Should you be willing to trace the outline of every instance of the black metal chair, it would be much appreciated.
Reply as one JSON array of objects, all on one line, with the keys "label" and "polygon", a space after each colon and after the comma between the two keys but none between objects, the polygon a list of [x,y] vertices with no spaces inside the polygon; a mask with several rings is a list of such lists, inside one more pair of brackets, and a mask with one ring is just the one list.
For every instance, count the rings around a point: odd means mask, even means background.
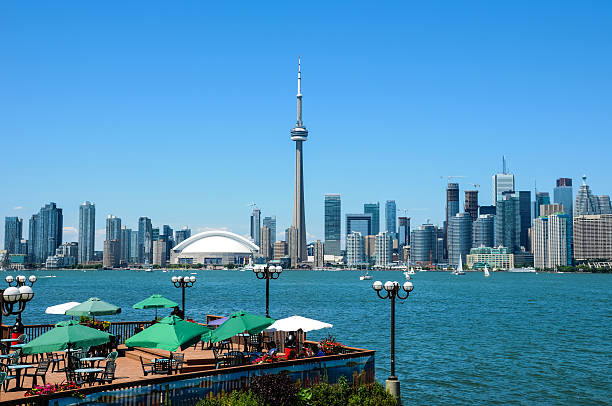
[{"label": "black metal chair", "polygon": [[153,373],[156,374],[167,374],[171,373],[172,369],[172,361],[169,359],[165,360],[157,359],[154,363],[154,369]]},{"label": "black metal chair", "polygon": [[[56,364],[57,366],[57,371],[62,373],[66,366],[65,357],[61,356],[57,356],[52,352],[47,352],[46,355],[46,359],[50,361],[52,369],[51,372],[54,372],[56,369]],[[63,364],[63,368],[60,368],[60,364]]]},{"label": "black metal chair", "polygon": [[105,366],[105,370],[102,372],[101,376],[96,378],[95,381],[96,382],[100,384],[111,383],[114,379],[116,364],[114,361],[108,361]]},{"label": "black metal chair", "polygon": [[47,359],[42,359],[38,364],[36,370],[31,373],[25,372],[27,373],[22,374],[22,387],[26,377],[32,377],[32,388],[37,384],[37,377],[41,377],[44,386],[46,383],[46,375],[49,368],[51,362]]},{"label": "black metal chair", "polygon": [[180,353],[172,353],[171,360],[171,368],[173,372],[177,372],[178,373],[182,372],[183,365],[184,361],[184,354]]},{"label": "black metal chair", "polygon": [[244,365],[245,363],[245,357],[243,353],[238,351],[230,351],[227,355],[228,361],[229,359],[229,365],[227,366],[237,366]]},{"label": "black metal chair", "polygon": [[229,366],[229,359],[221,355],[220,356],[220,352],[217,348],[213,347],[212,350],[215,361],[216,364],[215,369],[219,369],[220,367]]},{"label": "black metal chair", "polygon": [[80,374],[78,374],[69,368],[65,368],[65,370],[66,378],[67,382],[72,382],[79,386],[83,385],[86,382]]},{"label": "black metal chair", "polygon": [[154,363],[145,363],[142,358],[142,356],[140,356],[140,362],[144,376],[146,376],[150,373],[153,374],[154,372]]},{"label": "black metal chair", "polygon": [[257,352],[257,353],[261,352],[263,342],[262,337],[259,333],[255,335],[250,335],[249,338],[248,342],[249,352]]},{"label": "black metal chair", "polygon": [[4,388],[5,392],[8,390],[8,386],[11,380],[17,379],[15,375],[11,375],[11,371],[8,369],[8,365],[0,363],[0,374],[3,374],[4,377],[1,380],[2,387]]}]

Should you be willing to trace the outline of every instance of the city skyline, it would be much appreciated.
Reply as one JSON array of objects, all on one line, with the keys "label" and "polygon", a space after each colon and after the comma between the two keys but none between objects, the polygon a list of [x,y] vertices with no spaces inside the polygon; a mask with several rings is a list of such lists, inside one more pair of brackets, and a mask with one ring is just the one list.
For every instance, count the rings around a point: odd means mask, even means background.
[{"label": "city skyline", "polygon": [[[0,74],[7,79],[0,108],[5,113],[0,128],[6,142],[5,166],[15,172],[6,180],[9,193],[0,203],[0,216],[28,219],[50,200],[64,211],[63,241],[78,241],[79,205],[88,200],[96,204],[96,250],[101,250],[106,216],[113,214],[134,231],[140,216],[149,217],[155,225],[188,226],[195,232],[223,228],[248,236],[249,202],[256,201],[264,216],[277,216],[277,235],[292,223],[293,176],[276,177],[272,189],[255,182],[242,183],[255,161],[259,172],[293,174],[292,143],[286,136],[295,108],[289,101],[295,93],[295,59],[299,53],[307,60],[308,125],[316,133],[304,158],[307,241],[324,240],[324,193],[341,193],[343,213],[360,213],[364,203],[396,200],[399,214],[410,216],[413,229],[428,219],[439,226],[445,214],[445,181],[439,177],[457,174],[461,194],[479,183],[480,204],[489,204],[491,176],[500,172],[500,155],[506,155],[518,189],[553,193],[556,178],[571,177],[576,194],[583,172],[595,194],[610,194],[605,153],[610,145],[610,81],[602,67],[609,66],[609,56],[597,52],[605,43],[610,5],[589,9],[564,5],[554,16],[526,2],[483,9],[477,2],[464,5],[463,18],[441,13],[433,6],[395,6],[375,13],[385,21],[399,20],[402,24],[374,24],[376,30],[357,33],[350,42],[339,34],[353,31],[366,21],[361,4],[356,4],[355,19],[338,18],[347,10],[334,4],[324,16],[307,7],[299,12],[312,21],[297,37],[272,35],[283,27],[282,18],[294,14],[297,6],[268,7],[270,28],[245,39],[250,13],[235,15],[239,30],[226,30],[213,17],[231,12],[221,5],[190,10],[135,7],[113,17],[117,29],[100,37],[108,11],[90,4],[71,8],[44,4],[36,11],[18,4],[2,6],[8,17],[0,29],[0,43],[8,52]],[[588,159],[562,145],[574,145],[577,138],[598,142],[599,148],[590,148]],[[207,53],[215,58],[202,57],[201,39],[211,34],[222,34]],[[113,166],[95,158],[108,147],[119,150]],[[242,107],[234,102],[245,90],[262,101]],[[360,157],[383,161],[389,176],[382,176]],[[151,23],[161,18],[177,30],[167,33]],[[173,169],[162,173],[151,169],[171,160]],[[59,173],[70,173],[73,182],[60,184]],[[554,155],[541,154],[552,145],[558,146]],[[159,51],[170,53],[171,58],[159,59]],[[49,25],[60,17],[66,26]],[[243,40],[258,52],[249,51]]]}]

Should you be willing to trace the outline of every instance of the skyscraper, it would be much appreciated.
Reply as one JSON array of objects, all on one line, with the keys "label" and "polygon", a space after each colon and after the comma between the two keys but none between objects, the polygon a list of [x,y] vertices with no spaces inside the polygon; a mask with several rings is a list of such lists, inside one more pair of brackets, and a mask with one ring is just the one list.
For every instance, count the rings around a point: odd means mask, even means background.
[{"label": "skyscraper", "polygon": [[574,218],[573,238],[574,258],[581,261],[590,260],[612,260],[612,214],[603,214],[601,215],[576,215]]},{"label": "skyscraper", "polygon": [[21,218],[17,217],[5,217],[5,234],[4,249],[7,250],[7,254],[20,254],[20,242],[22,238],[23,229],[23,223]]},{"label": "skyscraper", "polygon": [[174,232],[172,228],[168,225],[163,225],[162,228],[162,234],[165,238],[166,246],[165,255],[166,253],[166,262],[170,262],[170,255],[171,251],[174,246],[174,238],[173,236]]},{"label": "skyscraper", "polygon": [[84,264],[94,260],[95,242],[95,205],[88,201],[85,201],[79,208],[79,224],[78,247],[79,263]]},{"label": "skyscraper", "polygon": [[520,245],[525,248],[526,251],[530,251],[529,230],[531,226],[531,191],[519,191],[519,201],[520,223],[521,227],[520,236]]},{"label": "skyscraper", "polygon": [[140,217],[138,223],[138,263],[151,264],[152,262],[152,243],[153,241],[151,220],[146,217]]},{"label": "skyscraper", "polygon": [[598,196],[593,195],[589,187],[586,183],[586,174],[582,178],[583,182],[578,191],[575,200],[575,204],[574,208],[575,212],[575,216],[596,214],[600,214],[599,211],[599,201]]},{"label": "skyscraper", "polygon": [[115,268],[119,267],[120,263],[120,245],[118,240],[115,239],[111,240],[104,240],[103,264],[104,268]]},{"label": "skyscraper", "polygon": [[33,256],[34,262],[39,263],[45,262],[47,257],[55,255],[56,249],[61,245],[63,232],[63,216],[62,209],[57,207],[55,203],[51,202],[40,209],[35,222],[36,226],[35,238],[33,242]]},{"label": "skyscraper", "polygon": [[29,222],[28,248],[28,261],[34,263],[38,262],[35,253],[35,246],[38,239],[37,230],[38,232],[38,228],[39,214],[33,214],[30,219]]},{"label": "skyscraper", "polygon": [[351,232],[356,231],[360,233],[364,236],[372,235],[371,228],[372,215],[369,213],[365,213],[361,214],[346,214],[346,235],[349,235]]},{"label": "skyscraper", "polygon": [[497,246],[503,246],[508,248],[512,254],[520,251],[520,205],[519,198],[512,193],[504,193],[503,200],[499,200],[496,205],[495,228],[496,235],[495,242]]},{"label": "skyscraper", "polygon": [[474,248],[478,248],[482,246],[487,247],[493,247],[495,243],[494,238],[494,224],[495,216],[488,214],[480,215],[477,220],[473,222],[472,231],[473,232],[472,245]]},{"label": "skyscraper", "polygon": [[272,246],[273,246],[276,241],[276,216],[268,216],[263,218],[263,225],[268,227],[270,230],[270,242]]},{"label": "skyscraper", "polygon": [[515,190],[514,183],[514,174],[507,174],[506,164],[506,160],[503,156],[503,166],[502,173],[499,173],[492,176],[492,205],[496,205],[498,201],[503,199],[503,193],[506,192]]},{"label": "skyscraper", "polygon": [[347,266],[351,267],[356,266],[364,262],[364,238],[362,234],[358,232],[354,231],[346,235],[346,254]]},{"label": "skyscraper", "polygon": [[534,263],[535,267],[540,269],[571,265],[572,261],[571,244],[569,236],[571,233],[570,216],[561,212],[547,216],[541,216],[533,220],[534,256]]},{"label": "skyscraper", "polygon": [[121,230],[120,247],[120,259],[126,263],[131,262],[131,253],[132,233],[131,229],[126,228],[126,226],[122,226]]},{"label": "skyscraper", "polygon": [[610,199],[611,198],[607,195],[600,195],[599,197],[598,195],[599,210],[599,214],[612,214],[612,207]]},{"label": "skyscraper", "polygon": [[390,232],[381,232],[376,235],[375,244],[375,262],[377,266],[387,267],[391,265],[392,261],[393,243],[392,244],[393,238]]},{"label": "skyscraper", "polygon": [[317,240],[314,247],[314,253],[313,257],[314,265],[315,268],[322,268],[324,265],[324,244],[319,240]]},{"label": "skyscraper", "polygon": [[374,203],[364,203],[364,213],[368,213],[372,214],[372,235],[377,235],[380,231],[380,202]]},{"label": "skyscraper", "polygon": [[293,226],[289,226],[287,234],[288,234],[288,250],[292,267],[295,267],[299,261],[298,252],[298,245],[299,245],[297,229]]},{"label": "skyscraper", "polygon": [[175,241],[176,245],[180,244],[183,241],[191,237],[191,230],[186,226],[184,226],[181,230],[177,230],[175,233]]},{"label": "skyscraper", "polygon": [[565,214],[569,214],[571,219],[573,216],[573,193],[572,178],[560,178],[556,180],[556,186],[553,190],[553,195],[554,203],[557,203],[563,205],[564,211]]},{"label": "skyscraper", "polygon": [[302,143],[306,141],[308,136],[308,132],[302,121],[302,104],[301,81],[301,58],[298,61],[298,80],[297,103],[297,121],[295,126],[291,131],[291,140],[296,142],[296,156],[295,189],[293,220],[293,226],[296,230],[297,234],[297,257],[299,261],[306,261],[307,257],[306,246],[306,233],[305,218],[304,195],[303,163],[302,150]]},{"label": "skyscraper", "polygon": [[536,190],[535,194],[534,207],[533,214],[534,214],[533,218],[536,218],[540,216],[540,206],[550,204],[550,197],[548,192],[540,192]]},{"label": "skyscraper", "polygon": [[341,255],[341,198],[340,194],[325,194],[324,201],[324,227],[325,241],[324,246],[325,254],[337,256]]},{"label": "skyscraper", "polygon": [[479,207],[478,202],[478,190],[466,190],[465,193],[464,211],[470,214],[473,222],[478,218],[478,211]]},{"label": "skyscraper", "polygon": [[399,230],[398,243],[399,247],[404,247],[402,246],[410,245],[410,217],[399,217]]},{"label": "skyscraper", "polygon": [[466,212],[462,213],[457,213],[454,217],[450,218],[448,229],[448,234],[449,238],[448,243],[449,249],[448,258],[449,264],[458,264],[460,255],[464,263],[467,255],[472,247],[472,219],[470,214]]},{"label": "skyscraper", "polygon": [[386,231],[391,233],[391,238],[394,239],[397,233],[396,220],[397,216],[396,211],[396,204],[394,200],[387,200],[385,205],[385,209]]},{"label": "skyscraper", "polygon": [[271,231],[268,226],[264,225],[261,229],[260,243],[259,248],[260,246],[260,254],[267,260],[271,259],[273,255],[273,245],[271,242]]},{"label": "skyscraper", "polygon": [[411,252],[410,261],[412,265],[420,265],[435,264],[438,260],[438,255],[437,236],[438,232],[436,226],[429,224],[424,224],[411,231]]},{"label": "skyscraper", "polygon": [[260,245],[261,221],[261,212],[259,208],[254,208],[250,217],[250,234],[251,238],[256,245]]},{"label": "skyscraper", "polygon": [[445,236],[446,240],[446,249],[447,255],[449,250],[449,225],[450,219],[454,217],[459,211],[459,187],[458,183],[448,183],[446,191],[446,222],[445,220],[446,230]]},{"label": "skyscraper", "polygon": [[111,240],[115,239],[120,241],[121,235],[121,219],[113,215],[108,215],[106,221],[106,240]]}]

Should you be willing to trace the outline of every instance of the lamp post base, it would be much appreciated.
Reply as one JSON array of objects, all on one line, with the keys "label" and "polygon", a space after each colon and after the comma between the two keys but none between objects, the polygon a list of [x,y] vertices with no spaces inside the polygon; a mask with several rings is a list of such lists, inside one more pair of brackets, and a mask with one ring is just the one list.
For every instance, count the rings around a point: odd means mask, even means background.
[{"label": "lamp post base", "polygon": [[390,376],[385,382],[385,386],[388,393],[389,393],[396,398],[396,399],[401,401],[400,392],[400,382],[396,376]]}]

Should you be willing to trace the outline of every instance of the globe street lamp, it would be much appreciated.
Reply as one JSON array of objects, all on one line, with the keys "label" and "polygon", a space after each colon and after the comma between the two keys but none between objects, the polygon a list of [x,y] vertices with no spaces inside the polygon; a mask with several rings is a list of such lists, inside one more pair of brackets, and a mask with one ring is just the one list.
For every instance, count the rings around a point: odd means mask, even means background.
[{"label": "globe street lamp", "polygon": [[395,373],[395,299],[406,299],[414,288],[412,283],[408,281],[401,286],[397,281],[388,281],[384,284],[380,281],[375,281],[372,286],[373,288],[381,299],[391,299],[391,374],[386,381],[386,390],[399,400],[400,396],[400,383]]},{"label": "globe street lamp", "polygon": [[[4,290],[0,289],[0,326],[2,323],[2,316],[17,315],[15,326],[12,330],[16,333],[23,333],[23,326],[21,323],[21,314],[25,309],[26,305],[34,296],[34,292],[32,288],[38,277],[32,275],[27,278],[23,275],[19,275],[15,277],[9,275],[5,279],[9,287]],[[29,280],[29,286],[26,284]],[[18,308],[14,308],[17,304]]]},{"label": "globe street lamp", "polygon": [[176,288],[182,288],[182,306],[183,318],[185,318],[185,289],[193,286],[196,280],[196,276],[174,276],[170,279]]},{"label": "globe street lamp", "polygon": [[270,318],[269,313],[269,283],[270,279],[278,279],[283,270],[281,266],[267,265],[268,266],[260,265],[254,265],[253,271],[258,279],[266,279],[266,317]]}]

